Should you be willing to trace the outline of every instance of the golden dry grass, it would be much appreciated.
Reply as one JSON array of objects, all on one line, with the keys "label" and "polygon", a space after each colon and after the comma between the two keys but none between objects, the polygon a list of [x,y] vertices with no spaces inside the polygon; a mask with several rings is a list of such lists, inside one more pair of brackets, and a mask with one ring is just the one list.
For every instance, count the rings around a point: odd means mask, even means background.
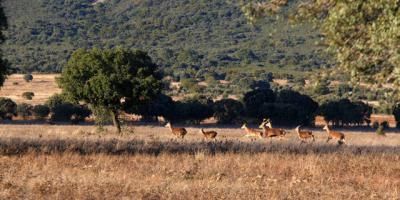
[{"label": "golden dry grass", "polygon": [[109,133],[105,134],[96,133],[95,127],[89,126],[12,125],[0,125],[0,199],[400,199],[400,135],[391,132],[385,138],[372,133],[346,132],[348,145],[338,146],[333,143],[325,144],[326,135],[322,132],[315,132],[317,142],[313,144],[300,144],[295,134],[291,133],[286,140],[275,139],[251,141],[243,137],[243,131],[237,128],[208,128],[219,131],[219,138],[216,142],[203,141],[197,127],[188,127],[188,137],[183,140],[175,140],[169,130],[160,126],[137,126],[128,134],[122,136]]},{"label": "golden dry grass", "polygon": [[[26,82],[23,78],[23,74],[15,74],[9,76],[6,80],[3,87],[1,87],[0,92],[0,96],[9,98],[18,103],[26,103],[35,105],[38,104],[43,104],[48,98],[56,93],[60,93],[62,91],[58,87],[56,81],[55,83],[55,78],[58,74],[33,74],[33,82]],[[22,97],[23,92],[34,92],[34,96],[32,100],[27,100]],[[16,85],[13,83],[19,83]]]}]

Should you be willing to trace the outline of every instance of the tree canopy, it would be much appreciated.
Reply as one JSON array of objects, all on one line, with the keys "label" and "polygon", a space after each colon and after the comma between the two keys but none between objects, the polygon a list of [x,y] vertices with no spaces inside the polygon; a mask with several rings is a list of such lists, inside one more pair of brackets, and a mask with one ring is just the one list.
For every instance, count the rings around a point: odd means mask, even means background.
[{"label": "tree canopy", "polygon": [[[311,0],[309,1],[301,1],[292,13],[292,18],[298,20],[310,20],[314,22],[323,34],[325,43],[336,58],[337,65],[351,73],[352,77],[356,80],[369,81],[400,84],[400,0]],[[277,13],[283,7],[289,4],[287,0],[273,0],[262,3],[255,3],[247,4],[243,9],[250,20],[254,20],[261,17],[266,13],[271,12]]]},{"label": "tree canopy", "polygon": [[104,50],[96,49],[88,50],[80,49],[74,52],[66,65],[58,82],[66,95],[77,101],[83,101],[89,104],[93,108],[106,109],[112,116],[113,122],[119,132],[121,131],[118,116],[120,111],[137,112],[140,106],[149,102],[157,95],[159,94],[161,86],[160,79],[156,72],[157,67],[146,53],[142,51],[133,51],[121,48],[116,48],[109,50]]},{"label": "tree canopy", "polygon": [[[1,44],[5,41],[5,37],[3,33],[8,27],[7,19],[2,6],[2,0],[0,0],[0,44]],[[7,76],[10,72],[10,70],[8,67],[8,61],[2,58],[3,56],[2,51],[0,51],[0,87],[2,86]]]}]

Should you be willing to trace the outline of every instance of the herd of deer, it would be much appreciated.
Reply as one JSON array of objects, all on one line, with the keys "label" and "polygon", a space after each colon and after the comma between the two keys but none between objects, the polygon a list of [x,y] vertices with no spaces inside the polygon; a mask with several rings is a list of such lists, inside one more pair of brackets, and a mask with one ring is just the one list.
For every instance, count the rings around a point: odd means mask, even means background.
[{"label": "herd of deer", "polygon": [[[262,131],[256,129],[248,128],[246,122],[241,128],[245,130],[246,135],[245,133],[244,137],[257,138],[270,138],[277,137],[281,138],[285,137],[286,133],[284,129],[277,128],[273,128],[271,123],[269,119],[264,119],[262,123],[260,124],[259,128],[262,128]],[[339,145],[345,143],[345,136],[342,132],[332,131],[326,124],[323,128],[328,134],[327,142],[332,139],[337,140]],[[309,140],[316,141],[312,131],[300,130],[300,126],[296,126],[295,130],[302,144]],[[169,128],[173,135],[179,138],[184,138],[188,131],[184,128],[172,127],[171,123],[167,123],[165,127]],[[199,133],[203,134],[206,139],[215,139],[218,133],[215,131],[204,131],[204,129],[200,129]]]}]

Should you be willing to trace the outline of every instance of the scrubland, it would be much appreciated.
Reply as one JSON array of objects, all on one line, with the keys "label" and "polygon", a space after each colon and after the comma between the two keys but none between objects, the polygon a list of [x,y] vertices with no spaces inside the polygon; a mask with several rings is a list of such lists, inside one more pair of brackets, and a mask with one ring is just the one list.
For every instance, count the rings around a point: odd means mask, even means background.
[{"label": "scrubland", "polygon": [[236,128],[211,128],[220,132],[217,141],[205,141],[195,127],[188,128],[189,135],[183,140],[174,139],[167,129],[159,126],[136,126],[126,131],[126,135],[118,135],[110,133],[99,133],[91,126],[10,125],[1,125],[0,134],[0,199],[400,199],[400,136],[390,132],[386,137],[377,136],[372,133],[346,132],[348,144],[340,146],[333,142],[325,143],[326,134],[315,130],[316,142],[311,144],[301,144],[294,133],[289,133],[286,139],[265,139],[252,141],[243,137],[243,132]]}]

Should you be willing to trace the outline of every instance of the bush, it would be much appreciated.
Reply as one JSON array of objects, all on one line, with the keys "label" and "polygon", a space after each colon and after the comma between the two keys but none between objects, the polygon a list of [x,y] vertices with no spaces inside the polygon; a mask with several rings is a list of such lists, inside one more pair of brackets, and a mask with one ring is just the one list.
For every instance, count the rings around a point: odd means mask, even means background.
[{"label": "bush", "polygon": [[168,113],[172,112],[174,102],[173,102],[172,98],[166,95],[162,94],[159,94],[156,99],[147,104],[138,106],[137,111],[131,113],[134,113],[142,116],[142,120],[150,122],[151,121],[157,121],[157,117],[160,116],[164,116],[168,115]]},{"label": "bush", "polygon": [[267,90],[259,90],[254,90],[245,94],[243,100],[245,104],[246,112],[248,117],[255,119],[270,118],[275,124],[284,125],[297,125],[301,124],[306,125],[310,124],[313,122],[316,110],[318,109],[318,104],[309,97],[288,89],[281,90],[280,92],[275,92],[269,89]]},{"label": "bush", "polygon": [[392,114],[394,115],[396,122],[396,127],[399,128],[400,128],[400,103],[399,103],[394,106]]},{"label": "bush", "polygon": [[377,135],[384,136],[386,135],[385,130],[389,128],[389,123],[386,121],[383,122],[379,124],[377,129],[376,132]]},{"label": "bush", "polygon": [[181,101],[174,102],[172,108],[169,113],[166,113],[164,117],[169,121],[176,122],[183,122],[195,124],[199,124],[202,120],[212,117],[213,113],[212,105],[212,101],[210,102],[209,100],[199,97],[201,98],[194,98],[188,99]]},{"label": "bush", "polygon": [[223,99],[214,103],[213,109],[214,111],[214,117],[218,122],[219,123],[224,124],[233,123],[241,117],[244,113],[244,108],[242,103],[236,100],[232,99]]},{"label": "bush", "polygon": [[33,96],[34,98],[34,93],[32,92],[25,92],[22,94],[22,98],[23,97],[28,100],[32,100]]},{"label": "bush", "polygon": [[18,104],[17,107],[17,115],[23,118],[23,119],[27,119],[28,117],[32,116],[32,111],[33,107],[31,105],[24,103],[20,104]]},{"label": "bush", "polygon": [[60,122],[66,122],[70,121],[71,123],[76,124],[85,120],[85,118],[90,117],[91,113],[90,109],[86,106],[76,104],[69,102],[71,101],[66,100],[65,96],[58,94],[56,94],[49,98],[46,102],[46,106],[48,106],[50,110],[51,114],[50,120]]},{"label": "bush", "polygon": [[27,82],[31,82],[33,80],[33,76],[30,74],[25,74],[23,77],[23,79]]},{"label": "bush", "polygon": [[33,107],[32,111],[34,116],[38,119],[44,119],[48,116],[50,112],[50,108],[48,106],[44,105],[37,105]]},{"label": "bush", "polygon": [[17,115],[17,104],[11,100],[12,99],[0,97],[0,118],[4,120],[4,119],[11,120],[12,120],[12,117]]},{"label": "bush", "polygon": [[365,119],[369,119],[372,111],[372,107],[362,102],[352,102],[347,99],[342,99],[338,101],[330,101],[324,104],[320,108],[319,113],[324,117],[327,122],[333,122],[334,125],[348,125],[352,124],[359,125],[364,123]]}]

